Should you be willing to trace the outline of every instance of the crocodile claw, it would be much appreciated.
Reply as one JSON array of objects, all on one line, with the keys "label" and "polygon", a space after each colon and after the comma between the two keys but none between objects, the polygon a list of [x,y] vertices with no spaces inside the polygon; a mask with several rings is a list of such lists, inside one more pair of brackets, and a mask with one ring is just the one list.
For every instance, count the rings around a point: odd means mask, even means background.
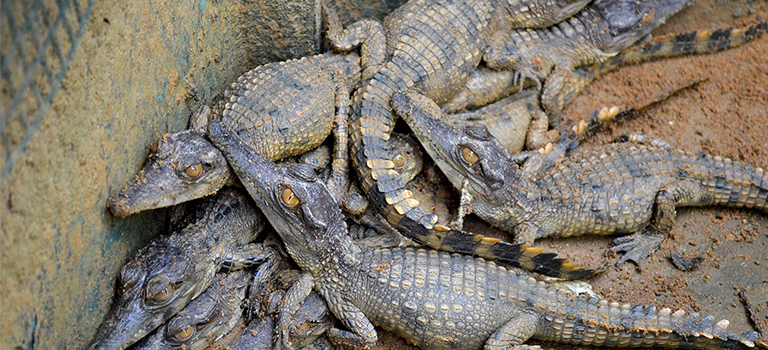
[{"label": "crocodile claw", "polygon": [[649,229],[632,234],[620,237],[614,240],[611,250],[615,252],[626,252],[617,262],[617,266],[622,264],[630,259],[639,265],[641,263],[649,257],[649,255],[657,250],[665,239],[665,235],[653,229]]}]

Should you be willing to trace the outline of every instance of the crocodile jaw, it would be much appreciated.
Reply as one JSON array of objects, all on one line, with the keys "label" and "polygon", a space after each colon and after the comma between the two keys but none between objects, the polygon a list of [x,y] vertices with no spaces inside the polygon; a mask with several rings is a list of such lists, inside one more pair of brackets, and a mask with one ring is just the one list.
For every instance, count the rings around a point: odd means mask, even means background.
[{"label": "crocodile jaw", "polygon": [[[200,133],[186,130],[179,132],[165,135],[158,140],[157,149],[149,154],[149,159],[134,180],[121,191],[112,195],[108,201],[107,206],[114,215],[124,217],[145,210],[167,207],[213,194],[224,186],[234,182],[234,177],[223,155]],[[186,168],[200,164],[201,172],[197,177],[192,178],[187,175]]]}]

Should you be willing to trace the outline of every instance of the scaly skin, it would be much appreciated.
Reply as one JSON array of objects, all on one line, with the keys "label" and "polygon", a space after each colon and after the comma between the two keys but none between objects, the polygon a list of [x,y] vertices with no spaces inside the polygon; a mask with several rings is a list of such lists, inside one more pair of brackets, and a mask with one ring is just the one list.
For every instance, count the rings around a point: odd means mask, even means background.
[{"label": "scaly skin", "polygon": [[[522,268],[549,276],[567,279],[580,279],[592,275],[594,271],[574,264],[570,264],[567,259],[555,258],[556,254],[548,253],[540,249],[532,249],[526,244],[511,244],[499,240],[478,235],[467,237],[443,237],[442,248],[446,250],[457,251],[470,251],[481,256],[490,256],[509,265]],[[232,153],[233,143],[238,142],[237,147],[242,147],[253,155],[250,148],[240,140],[238,136],[233,133],[228,133],[226,137],[221,135],[226,126],[214,121],[209,124],[209,136],[211,140],[218,148],[223,150],[230,165],[234,167],[232,155],[226,153]],[[308,165],[300,165],[290,169],[297,169],[302,172],[297,175],[317,180],[317,175]],[[336,201],[331,196],[330,201]],[[218,135],[213,136],[214,130]]]},{"label": "scaly skin", "polygon": [[[750,208],[768,212],[768,178],[763,169],[725,159],[670,148],[657,141],[640,139],[635,142],[611,144],[586,150],[546,168],[536,153],[530,153],[528,159],[516,159],[509,155],[501,144],[481,125],[464,129],[450,127],[430,114],[433,102],[417,95],[395,94],[395,104],[434,161],[438,164],[454,186],[470,196],[472,211],[490,224],[516,234],[515,243],[530,243],[541,237],[640,232],[617,239],[614,250],[627,252],[620,261],[632,260],[639,262],[656,250],[674,224],[675,207],[713,205]],[[515,162],[525,160],[521,169]]]},{"label": "scaly skin", "polygon": [[[646,35],[684,7],[690,4],[694,0],[667,0],[637,1],[595,0],[582,11],[568,20],[546,29],[536,29],[518,30],[502,42],[492,42],[484,57],[489,67],[496,69],[515,70],[519,76],[518,82],[522,86],[524,77],[535,81],[541,91],[541,99],[544,109],[553,120],[553,124],[559,125],[559,118],[561,111],[552,100],[558,95],[566,82],[572,78],[575,67],[602,62],[627,48]],[[545,77],[546,81],[542,90],[541,82]]]},{"label": "scaly skin", "polygon": [[234,270],[260,262],[272,256],[270,248],[248,243],[256,237],[265,224],[263,217],[248,197],[232,189],[226,189],[213,196],[196,202],[186,224],[182,229],[157,239],[141,249],[124,265],[119,274],[118,293],[109,312],[89,348],[94,349],[113,349],[122,350],[143,337],[183,308],[210,285],[215,273],[224,267]]},{"label": "scaly skin", "polygon": [[[548,143],[557,141],[560,137],[557,132],[549,130],[549,118],[540,105],[538,96],[526,91],[504,98],[519,91],[521,85],[516,82],[516,71],[478,68],[468,82],[466,88],[460,92],[450,101],[441,106],[449,124],[456,126],[466,126],[480,121],[487,126],[489,130],[507,149],[510,154],[519,153],[523,148],[523,140],[527,149],[534,150],[544,147]],[[751,27],[736,29],[727,28],[710,31],[698,31],[680,34],[672,34],[639,43],[600,63],[578,67],[558,92],[548,98],[550,104],[556,107],[550,109],[562,111],[597,77],[622,67],[664,58],[710,53],[737,47],[762,35],[768,30],[768,24],[762,23]],[[456,113],[468,109],[480,108],[472,112]],[[530,80],[526,80],[526,87],[536,85]],[[553,127],[561,130],[563,125]]]},{"label": "scaly skin", "polygon": [[[549,25],[573,14],[586,4],[585,0],[566,1],[444,0],[412,0],[399,8],[385,19],[382,31],[363,34],[357,26],[345,34],[333,15],[329,15],[329,38],[334,49],[347,50],[360,43],[364,52],[376,52],[376,55],[364,54],[362,60],[365,67],[382,67],[355,92],[350,134],[351,144],[350,152],[362,189],[374,205],[390,224],[415,242],[439,249],[475,254],[492,259],[504,259],[503,255],[493,254],[502,244],[479,235],[472,235],[437,224],[437,216],[424,214],[418,206],[418,202],[404,186],[391,160],[389,139],[394,123],[390,106],[391,95],[396,91],[417,91],[438,102],[445,102],[459,91],[480,62],[487,46],[495,36],[508,35],[507,31],[501,29]],[[381,39],[386,32],[386,49]],[[385,57],[386,62],[377,62]]]},{"label": "scaly skin", "polygon": [[316,147],[326,139],[330,132],[334,121],[334,113],[340,98],[348,100],[348,89],[357,85],[361,78],[359,58],[356,54],[338,55],[329,53],[282,62],[262,65],[242,75],[224,93],[223,98],[214,105],[207,119],[204,115],[197,123],[203,127],[164,135],[150,147],[149,158],[137,177],[121,191],[111,196],[107,205],[113,215],[126,216],[140,211],[173,205],[212,194],[235,179],[221,154],[206,138],[204,132],[208,119],[219,120],[238,132],[250,145],[272,160],[298,155]]},{"label": "scaly skin", "polygon": [[[577,95],[596,78],[625,66],[639,64],[654,60],[690,55],[705,54],[738,47],[764,34],[768,28],[768,23],[761,23],[754,26],[735,29],[729,28],[710,31],[706,30],[655,37],[648,41],[643,41],[600,63],[579,67],[575,69],[573,78],[552,100],[558,110],[564,110]],[[515,80],[516,71],[497,70],[481,67],[475,71],[463,90],[454,96],[452,100],[440,106],[449,118],[450,121],[457,118],[470,119],[485,119],[490,131],[496,136],[500,136],[496,131],[505,128],[504,123],[518,125],[518,121],[509,121],[503,118],[508,115],[499,114],[499,121],[487,121],[487,116],[478,117],[469,113],[464,113],[454,118],[448,114],[468,110],[476,109],[520,91],[520,86]],[[499,139],[513,153],[519,152],[522,148],[516,150],[510,149],[510,143],[505,142],[504,138]],[[526,87],[536,85],[532,81],[526,80]],[[539,103],[530,98],[524,104]],[[542,146],[538,144],[527,148],[536,149]],[[502,124],[497,128],[491,123]],[[521,114],[512,112],[512,116]],[[539,106],[536,110],[542,110]]]},{"label": "scaly skin", "polygon": [[768,23],[764,22],[753,26],[742,28],[729,28],[713,30],[704,30],[678,34],[672,34],[654,38],[650,41],[644,42],[632,47],[613,57],[599,64],[588,67],[581,67],[576,69],[572,78],[572,83],[568,84],[560,93],[551,97],[550,103],[554,105],[554,109],[563,110],[569,105],[578,94],[596,78],[619,68],[659,59],[712,53],[738,47],[765,34],[768,29]]},{"label": "scaly skin", "polygon": [[555,286],[535,281],[529,274],[510,270],[479,258],[421,249],[378,249],[362,251],[350,240],[341,209],[328,203],[334,199],[321,182],[309,175],[311,171],[303,166],[287,169],[279,167],[251,150],[234,134],[228,134],[220,125],[212,124],[209,128],[212,140],[223,149],[235,172],[283,240],[289,253],[304,272],[290,291],[300,295],[313,288],[326,299],[328,306],[350,331],[351,335],[372,346],[377,340],[374,324],[393,331],[415,345],[430,349],[500,349],[527,349],[521,344],[531,338],[577,345],[635,346],[702,349],[768,347],[754,332],[737,335],[727,333],[728,320],[714,323],[715,317],[700,317],[697,313],[686,318],[683,311],[673,313],[668,309],[633,307],[579,296]]},{"label": "scaly skin", "polygon": [[[293,326],[285,332],[289,335],[289,342],[297,348],[304,348],[313,344],[319,348],[324,347],[327,342],[321,335],[333,325],[335,318],[331,315],[325,302],[319,294],[312,292],[305,298],[297,312],[292,315],[289,323]],[[259,318],[252,321],[245,330],[225,348],[233,350],[258,349],[272,349],[274,344],[275,322],[280,304],[284,298],[285,290],[274,290],[263,299],[265,312]]]},{"label": "scaly skin", "polygon": [[138,342],[132,347],[133,350],[164,349],[181,349],[190,350],[203,349],[234,328],[237,323],[242,317],[242,310],[241,306],[245,297],[249,274],[242,270],[229,273],[217,273],[210,286],[200,296],[193,300],[184,308],[149,335]]},{"label": "scaly skin", "polygon": [[[537,135],[544,135],[548,128],[547,117],[542,110],[534,89],[516,93],[520,87],[513,82],[514,72],[485,69],[478,70],[461,94],[456,96],[449,104],[441,106],[448,124],[455,127],[466,127],[479,123],[485,125],[493,136],[501,142],[510,154],[520,153],[525,148],[536,150],[555,139],[561,140],[566,135],[570,148],[588,133],[601,126],[607,120],[602,112],[583,123],[577,123],[577,128],[566,130],[561,126],[556,130],[548,131],[554,134],[543,140],[533,139]],[[572,81],[561,91],[558,102],[563,109],[590,83],[599,76],[625,66],[663,58],[710,53],[739,46],[762,35],[768,28],[768,24],[763,23],[747,28],[692,32],[683,34],[671,34],[640,43],[601,63],[577,68]],[[451,216],[444,207],[447,199],[433,200],[432,194],[452,192],[435,184],[426,184],[424,176],[416,177],[418,183],[406,182],[406,187],[420,203],[420,207],[424,212],[446,218]],[[447,112],[484,106],[471,112],[457,113]],[[492,99],[502,98],[497,102],[486,104]]]}]

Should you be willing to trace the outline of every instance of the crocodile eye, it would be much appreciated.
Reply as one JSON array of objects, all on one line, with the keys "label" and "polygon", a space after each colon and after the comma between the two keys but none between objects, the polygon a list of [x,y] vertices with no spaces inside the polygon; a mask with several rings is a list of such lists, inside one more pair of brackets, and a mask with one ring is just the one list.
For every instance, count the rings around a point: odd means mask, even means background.
[{"label": "crocodile eye", "polygon": [[153,303],[158,304],[160,304],[168,300],[171,296],[173,294],[174,288],[171,284],[168,284],[164,289],[157,293],[153,295],[147,295],[147,299]]},{"label": "crocodile eye", "polygon": [[187,167],[185,170],[186,175],[193,179],[199,177],[202,172],[202,168],[203,168],[201,163],[197,163],[195,164]]},{"label": "crocodile eye", "polygon": [[156,140],[155,142],[151,144],[149,149],[150,151],[150,153],[155,153],[157,151],[158,147],[159,140]]},{"label": "crocodile eye", "polygon": [[479,159],[479,157],[470,147],[466,146],[460,146],[461,148],[461,156],[464,161],[471,165],[472,164],[476,163]]},{"label": "crocodile eye", "polygon": [[396,168],[400,168],[405,165],[406,161],[406,157],[400,152],[401,153],[397,153],[392,159],[393,162]]},{"label": "crocodile eye", "polygon": [[294,193],[292,189],[288,187],[284,187],[280,193],[280,197],[284,204],[290,207],[294,207],[300,204],[300,200],[298,198]]},{"label": "crocodile eye", "polygon": [[190,339],[194,334],[196,329],[195,325],[190,325],[174,333],[169,336],[170,340],[174,342],[184,342]]}]

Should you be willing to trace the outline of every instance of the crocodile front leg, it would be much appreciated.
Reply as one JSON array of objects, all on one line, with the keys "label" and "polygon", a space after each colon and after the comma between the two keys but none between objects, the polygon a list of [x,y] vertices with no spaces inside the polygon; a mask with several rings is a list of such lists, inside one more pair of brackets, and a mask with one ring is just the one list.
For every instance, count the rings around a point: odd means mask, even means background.
[{"label": "crocodile front leg", "polygon": [[656,195],[651,221],[647,228],[633,234],[617,238],[613,243],[612,251],[625,253],[616,264],[620,265],[629,260],[641,263],[652,253],[656,251],[674,226],[676,215],[675,206],[685,206],[708,202],[711,198],[706,198],[706,191],[697,183],[685,181],[663,187]]}]

